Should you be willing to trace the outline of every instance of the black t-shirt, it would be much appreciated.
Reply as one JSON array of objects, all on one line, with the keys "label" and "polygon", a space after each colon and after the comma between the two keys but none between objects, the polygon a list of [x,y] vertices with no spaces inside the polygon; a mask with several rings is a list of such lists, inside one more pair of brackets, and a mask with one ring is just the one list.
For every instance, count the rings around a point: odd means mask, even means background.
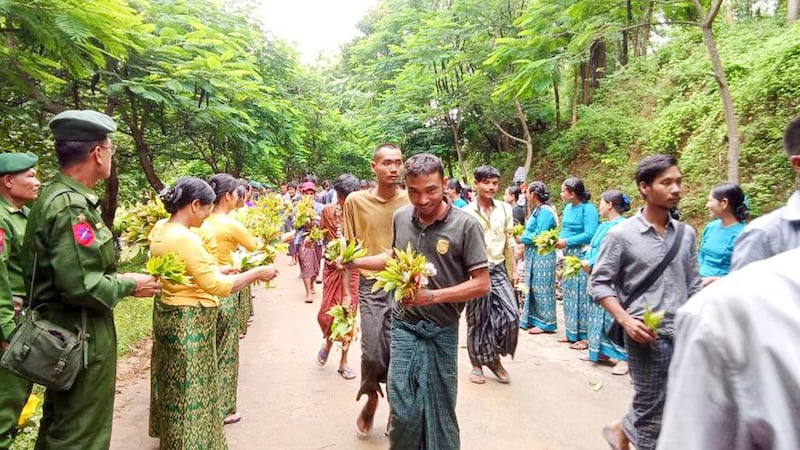
[{"label": "black t-shirt", "polygon": [[[425,255],[427,261],[435,266],[437,274],[429,279],[429,289],[439,289],[457,285],[470,279],[470,271],[488,266],[483,230],[477,220],[468,213],[449,205],[445,217],[425,227],[416,216],[413,204],[395,211],[393,222],[393,247],[403,249],[410,243],[414,250]],[[466,303],[450,303],[404,308],[396,301],[393,307],[393,315],[396,320],[402,320],[413,323],[424,319],[442,326],[448,326],[458,321]]]}]

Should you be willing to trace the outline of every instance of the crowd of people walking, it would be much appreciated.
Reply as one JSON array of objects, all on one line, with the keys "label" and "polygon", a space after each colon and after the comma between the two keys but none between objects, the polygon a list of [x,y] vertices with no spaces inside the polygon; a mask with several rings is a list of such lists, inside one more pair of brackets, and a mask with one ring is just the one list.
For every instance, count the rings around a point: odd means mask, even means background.
[{"label": "crowd of people walking", "polygon": [[[600,431],[613,449],[701,449],[800,448],[797,381],[798,355],[784,346],[797,338],[800,283],[790,269],[800,260],[800,194],[794,193],[785,207],[749,222],[748,198],[738,184],[723,182],[711,189],[706,206],[712,219],[699,235],[680,219],[678,204],[685,191],[678,161],[671,155],[650,155],[639,161],[635,176],[638,193],[611,189],[600,193],[597,206],[582,179],[570,176],[560,183],[561,212],[554,206],[545,180],[519,181],[503,189],[500,170],[484,164],[471,173],[472,188],[446,177],[441,160],[430,153],[405,156],[397,145],[386,143],[374,147],[371,163],[373,183],[343,173],[332,184],[311,178],[281,185],[277,195],[286,212],[283,240],[303,282],[306,303],[315,303],[318,283],[322,294],[316,314],[323,340],[315,356],[316,364],[326,365],[337,340],[342,347],[337,372],[345,381],[358,377],[348,358],[349,347],[360,332],[361,354],[357,402],[366,397],[353,421],[356,435],[369,436],[382,397],[387,398],[390,414],[384,430],[395,449],[455,449],[461,447],[456,406],[458,375],[458,331],[462,312],[466,319],[469,382],[485,384],[484,367],[503,385],[513,381],[501,358],[514,356],[519,339],[555,333],[587,363],[613,362],[612,374],[631,377],[634,393],[630,410]],[[125,296],[154,297],[149,433],[166,449],[227,449],[223,426],[243,419],[237,407],[239,348],[252,312],[252,283],[272,280],[278,272],[271,263],[242,271],[232,261],[235,250],[257,251],[262,244],[234,212],[257,204],[249,185],[227,174],[181,178],[159,194],[168,215],[149,231],[151,257],[179,257],[188,283],[139,273],[118,274],[113,235],[103,223],[94,186],[109,175],[115,147],[108,136],[117,129],[111,117],[94,111],[66,111],[50,120],[60,172],[40,193],[35,155],[0,154],[0,340],[4,356],[0,376],[0,449],[11,446],[19,413],[31,390],[31,380],[21,375],[24,358],[11,361],[26,322],[61,330],[78,330],[81,362],[68,386],[48,385],[37,449],[109,449],[116,365],[115,305]],[[409,298],[395,299],[390,292],[374,289],[377,274],[400,248],[418,251],[435,270],[426,286],[420,283]],[[358,241],[366,255],[347,262],[324,255],[327,243]],[[800,173],[800,118],[785,129],[784,145],[793,168]],[[361,321],[343,335],[333,330],[335,306]],[[563,308],[563,330],[556,314],[560,297]]]}]

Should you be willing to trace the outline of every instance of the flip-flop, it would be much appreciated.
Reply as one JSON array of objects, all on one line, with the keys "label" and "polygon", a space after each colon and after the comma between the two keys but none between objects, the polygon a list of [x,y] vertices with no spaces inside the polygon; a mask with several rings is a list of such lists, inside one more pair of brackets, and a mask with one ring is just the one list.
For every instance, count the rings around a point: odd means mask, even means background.
[{"label": "flip-flop", "polygon": [[241,414],[237,412],[234,413],[228,416],[223,420],[223,424],[226,425],[237,423],[242,420],[241,419]]},{"label": "flip-flop", "polygon": [[617,443],[617,437],[615,432],[611,426],[607,425],[603,427],[602,432],[604,438],[609,445],[612,450],[621,450]]},{"label": "flip-flop", "polygon": [[324,348],[321,348],[318,353],[317,356],[316,360],[317,364],[321,367],[325,365],[326,364],[328,359],[329,353],[324,350]]},{"label": "flip-flop", "polygon": [[469,381],[476,384],[484,384],[485,382],[485,378],[482,372],[482,370],[477,369],[473,369],[470,373]]},{"label": "flip-flop", "polygon": [[562,343],[572,343],[574,342],[565,337],[561,337],[559,338],[558,338],[557,342]]},{"label": "flip-flop", "polygon": [[496,377],[498,382],[502,384],[510,384],[510,376],[506,370],[503,366],[499,364],[495,367],[487,366],[492,372]]},{"label": "flip-flop", "polygon": [[356,378],[356,376],[353,371],[348,365],[347,367],[343,368],[339,368],[337,371],[342,378],[346,380],[350,380]]},{"label": "flip-flop", "polygon": [[[369,421],[365,418],[362,410],[357,419],[355,423],[355,430],[359,438],[364,438],[368,437],[373,425],[374,415],[369,416]],[[364,419],[365,426],[367,425],[365,430],[361,430],[358,424],[358,419],[360,418]]]},{"label": "flip-flop", "polygon": [[541,328],[537,327],[533,327],[528,330],[528,334],[532,335],[547,334],[552,334],[553,332],[542,330]]},{"label": "flip-flop", "polygon": [[626,364],[623,368],[619,368],[619,364],[618,362],[610,372],[614,375],[620,375],[618,376],[627,375],[629,372],[629,368]]}]

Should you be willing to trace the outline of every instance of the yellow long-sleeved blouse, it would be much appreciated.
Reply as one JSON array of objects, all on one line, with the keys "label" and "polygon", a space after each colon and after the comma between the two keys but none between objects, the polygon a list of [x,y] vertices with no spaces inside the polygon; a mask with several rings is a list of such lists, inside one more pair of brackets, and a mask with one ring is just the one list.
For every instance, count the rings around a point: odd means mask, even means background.
[{"label": "yellow long-sleeved blouse", "polygon": [[216,307],[218,303],[218,297],[230,296],[234,282],[233,277],[219,272],[215,258],[208,252],[200,236],[181,224],[168,222],[155,228],[151,233],[150,253],[154,256],[163,256],[173,251],[184,260],[186,267],[186,275],[193,277],[190,285],[172,284],[162,279],[161,303],[176,306],[193,306]]},{"label": "yellow long-sleeved blouse", "polygon": [[242,223],[233,218],[223,214],[211,214],[203,224],[213,228],[216,239],[217,250],[216,253],[217,260],[220,265],[230,265],[232,261],[231,253],[240,245],[249,251],[254,251],[257,247],[256,240]]}]

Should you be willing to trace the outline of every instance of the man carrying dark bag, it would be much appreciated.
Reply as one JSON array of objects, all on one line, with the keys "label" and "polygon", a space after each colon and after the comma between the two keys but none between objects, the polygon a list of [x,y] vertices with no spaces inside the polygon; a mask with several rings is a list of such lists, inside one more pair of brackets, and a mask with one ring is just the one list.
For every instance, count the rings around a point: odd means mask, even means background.
[{"label": "man carrying dark bag", "polygon": [[131,295],[142,297],[153,295],[160,287],[157,279],[145,274],[116,274],[116,261],[113,234],[103,222],[99,210],[100,199],[92,190],[99,181],[109,177],[115,148],[107,135],[117,129],[114,121],[106,115],[95,111],[66,111],[55,116],[50,123],[56,141],[55,145],[60,171],[43,191],[29,214],[23,249],[23,270],[29,296],[29,305],[49,323],[67,330],[80,330],[81,341],[85,335],[83,367],[67,390],[47,390],[36,450],[104,450],[109,448],[115,387],[116,361],[116,336],[112,310],[122,298]]},{"label": "man carrying dark bag", "polygon": [[[624,331],[624,341],[629,357],[630,372],[634,386],[634,397],[630,410],[621,422],[614,422],[603,430],[605,438],[614,449],[626,450],[631,442],[640,450],[654,450],[657,443],[666,393],[666,381],[673,350],[674,316],[677,309],[702,287],[698,269],[695,231],[689,226],[671,217],[670,211],[677,207],[681,194],[682,177],[675,158],[667,155],[654,155],[644,159],[637,168],[636,181],[646,205],[642,210],[610,231],[602,245],[588,285],[589,295],[611,314]],[[652,329],[643,322],[647,308],[656,313],[664,313],[664,318],[659,327]]]}]

